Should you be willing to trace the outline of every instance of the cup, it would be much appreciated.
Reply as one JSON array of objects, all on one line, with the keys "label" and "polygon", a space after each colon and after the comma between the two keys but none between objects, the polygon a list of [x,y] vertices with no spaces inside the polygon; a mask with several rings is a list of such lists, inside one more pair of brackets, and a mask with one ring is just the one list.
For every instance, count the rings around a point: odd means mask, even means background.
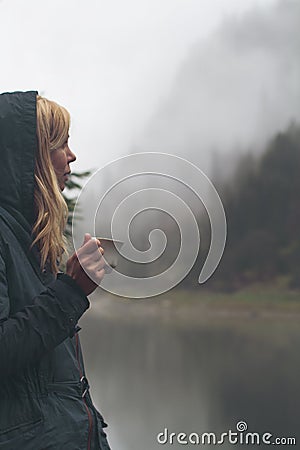
[{"label": "cup", "polygon": [[105,268],[106,272],[109,273],[111,268],[115,268],[116,267],[118,262],[119,254],[118,250],[121,248],[124,243],[123,241],[108,238],[98,237],[97,235],[96,239],[99,239],[101,243],[101,246],[104,250],[104,258],[110,268]]}]

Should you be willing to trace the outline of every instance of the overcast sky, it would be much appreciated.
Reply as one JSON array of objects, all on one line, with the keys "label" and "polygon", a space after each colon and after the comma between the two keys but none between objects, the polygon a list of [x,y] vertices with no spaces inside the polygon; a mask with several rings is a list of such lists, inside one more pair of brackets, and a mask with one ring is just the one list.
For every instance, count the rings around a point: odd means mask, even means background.
[{"label": "overcast sky", "polygon": [[[1,60],[0,83],[2,93],[6,91],[34,89],[66,106],[72,114],[71,144],[78,158],[74,168],[78,170],[99,167],[145,143],[150,147],[149,130],[157,128],[156,120],[174,92],[178,92],[178,76],[191,58],[192,52],[200,46],[209,49],[215,36],[219,36],[221,23],[240,22],[245,12],[258,11],[264,15],[271,11],[275,2],[270,0],[88,0],[84,2],[73,0],[54,0],[50,1],[32,0],[1,0],[0,5],[0,26]],[[226,65],[220,53],[221,64]],[[195,66],[191,65],[190,70],[195,70]]]},{"label": "overcast sky", "polygon": [[200,39],[191,48],[185,59],[180,65],[170,89],[154,114],[140,134],[136,142],[138,149],[160,151],[187,156],[209,174],[211,164],[217,152],[223,156],[219,161],[223,177],[232,172],[237,155],[243,152],[259,152],[265,148],[268,141],[277,133],[285,130],[294,121],[300,122],[300,2],[296,0],[282,0],[264,8],[258,7],[237,16],[227,17],[205,40]]}]

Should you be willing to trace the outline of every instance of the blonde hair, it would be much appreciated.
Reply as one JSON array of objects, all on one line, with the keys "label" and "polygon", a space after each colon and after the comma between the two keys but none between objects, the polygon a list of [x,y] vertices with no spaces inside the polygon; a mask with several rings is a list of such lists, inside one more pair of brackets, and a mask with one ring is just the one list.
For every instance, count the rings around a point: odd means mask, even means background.
[{"label": "blonde hair", "polygon": [[52,151],[63,146],[65,142],[67,142],[70,123],[70,116],[67,110],[56,103],[41,96],[37,96],[36,108],[37,114],[37,152],[35,162],[35,183],[34,196],[35,220],[32,231],[34,239],[32,245],[37,244],[41,257],[40,264],[42,270],[48,260],[51,272],[56,274],[64,252],[66,251],[66,239],[64,235],[68,214],[68,208],[60,190],[50,156]]}]

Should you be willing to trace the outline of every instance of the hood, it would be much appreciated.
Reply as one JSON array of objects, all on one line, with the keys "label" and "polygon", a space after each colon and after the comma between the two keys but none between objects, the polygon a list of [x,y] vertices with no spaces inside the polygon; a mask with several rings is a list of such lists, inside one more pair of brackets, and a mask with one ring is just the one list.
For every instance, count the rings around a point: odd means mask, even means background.
[{"label": "hood", "polygon": [[37,149],[36,128],[36,91],[30,91],[28,92],[17,92],[0,94],[0,205],[12,214],[16,219],[21,220],[25,219],[31,226],[34,219],[34,177],[35,157]]}]

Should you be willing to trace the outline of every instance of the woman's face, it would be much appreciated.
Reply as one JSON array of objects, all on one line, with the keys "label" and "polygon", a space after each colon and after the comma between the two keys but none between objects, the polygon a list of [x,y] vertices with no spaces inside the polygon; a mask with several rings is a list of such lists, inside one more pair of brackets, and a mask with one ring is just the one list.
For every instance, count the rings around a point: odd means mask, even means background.
[{"label": "woman's face", "polygon": [[62,192],[65,187],[65,184],[68,179],[68,176],[71,172],[70,167],[70,163],[76,160],[76,156],[70,149],[67,140],[66,143],[61,147],[57,149],[51,151],[50,157],[55,171],[59,186]]}]

